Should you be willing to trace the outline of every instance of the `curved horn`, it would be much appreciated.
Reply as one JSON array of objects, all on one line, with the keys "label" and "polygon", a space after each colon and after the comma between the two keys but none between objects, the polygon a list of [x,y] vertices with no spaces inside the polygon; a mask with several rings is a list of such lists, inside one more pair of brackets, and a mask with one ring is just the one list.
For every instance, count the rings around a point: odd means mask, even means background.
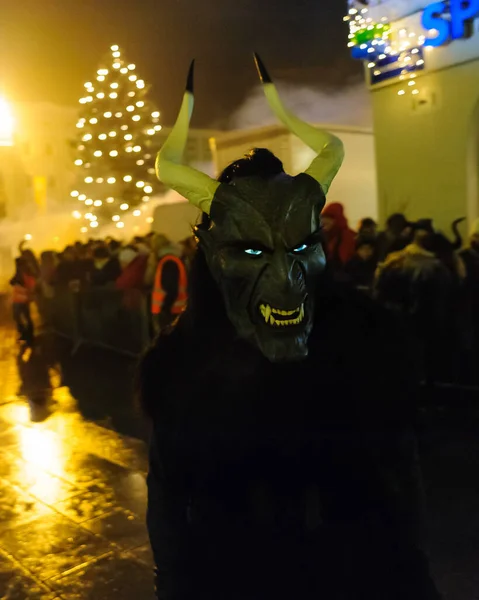
[{"label": "curved horn", "polygon": [[320,130],[304,122],[284,107],[274,84],[266,68],[259,55],[255,53],[254,57],[259,76],[262,83],[264,92],[270,107],[279,120],[293,133],[318,154],[305,172],[319,182],[325,194],[326,194],[343,161],[344,155],[344,149],[341,140],[328,132]]},{"label": "curved horn", "polygon": [[452,230],[454,234],[454,240],[452,245],[454,251],[457,251],[461,249],[463,241],[462,236],[458,228],[459,224],[466,220],[466,219],[467,218],[464,217],[457,219],[452,223]]},{"label": "curved horn", "polygon": [[156,158],[156,175],[160,181],[183,196],[191,203],[209,215],[211,203],[216,190],[220,184],[209,176],[191,167],[182,164],[183,157],[187,141],[190,121],[194,105],[193,83],[194,79],[194,61],[192,61],[189,71],[186,88],[181,107],[174,127],[163,145]]}]

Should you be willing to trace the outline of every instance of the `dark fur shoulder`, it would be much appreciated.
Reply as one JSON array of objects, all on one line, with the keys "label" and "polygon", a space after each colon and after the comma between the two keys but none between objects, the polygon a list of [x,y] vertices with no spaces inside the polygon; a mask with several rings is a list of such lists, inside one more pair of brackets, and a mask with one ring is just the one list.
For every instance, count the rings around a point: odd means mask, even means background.
[{"label": "dark fur shoulder", "polygon": [[176,326],[169,328],[160,334],[150,348],[145,352],[138,365],[136,377],[136,392],[138,401],[144,413],[150,418],[154,418],[158,411],[164,398],[168,395],[166,391],[187,367],[185,363],[185,346],[183,342],[181,319]]},{"label": "dark fur shoulder", "polygon": [[336,337],[341,344],[345,341],[343,337],[356,339],[359,348],[362,343],[364,347],[379,343],[385,336],[390,340],[394,337],[396,347],[408,347],[411,342],[409,328],[406,321],[363,293],[347,285],[338,285],[329,289],[327,295],[320,296],[317,305],[317,313],[314,320],[320,326],[315,328],[317,336],[321,336],[321,330],[327,327],[331,332],[331,336],[336,329]]},{"label": "dark fur shoulder", "polygon": [[417,353],[417,345],[407,322],[373,300],[356,291],[345,286],[335,288],[331,294],[319,301],[313,334],[310,339],[311,356],[313,363],[326,355],[333,371],[335,365],[348,365],[347,369],[355,380],[354,388],[357,399],[371,415],[388,419],[409,422],[415,418],[418,398],[419,380]]}]

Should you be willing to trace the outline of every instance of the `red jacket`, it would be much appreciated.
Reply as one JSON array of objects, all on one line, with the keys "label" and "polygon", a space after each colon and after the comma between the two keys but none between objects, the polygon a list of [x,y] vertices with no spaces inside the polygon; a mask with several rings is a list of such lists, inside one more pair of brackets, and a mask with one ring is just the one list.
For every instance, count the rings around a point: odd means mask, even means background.
[{"label": "red jacket", "polygon": [[322,212],[322,216],[326,216],[334,220],[334,224],[332,228],[329,232],[325,232],[326,245],[325,249],[328,261],[338,264],[344,265],[355,255],[356,233],[349,228],[347,219],[344,214],[344,207],[339,203],[331,203],[325,207]]},{"label": "red jacket", "polygon": [[36,286],[36,280],[33,276],[27,275],[22,275],[22,282],[19,281],[18,278],[14,278],[11,282],[13,286],[13,293],[12,302],[15,304],[27,304],[32,301],[33,293]]},{"label": "red jacket", "polygon": [[144,279],[148,257],[147,255],[138,255],[133,259],[131,263],[127,265],[116,281],[116,285],[117,289],[125,290],[132,289],[143,289],[144,285]]}]

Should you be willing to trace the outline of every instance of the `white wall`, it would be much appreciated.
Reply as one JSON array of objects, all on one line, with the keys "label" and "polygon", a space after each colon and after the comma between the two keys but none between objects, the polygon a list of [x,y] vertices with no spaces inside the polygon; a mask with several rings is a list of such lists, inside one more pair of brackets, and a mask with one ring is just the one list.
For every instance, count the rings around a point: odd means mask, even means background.
[{"label": "white wall", "polygon": [[215,165],[216,174],[218,174],[228,165],[232,162],[238,159],[255,147],[268,148],[282,161],[287,171],[291,169],[291,147],[289,137],[289,133],[283,128],[275,125],[245,130],[238,130],[229,132],[219,135],[212,139],[213,158]]},{"label": "white wall", "polygon": [[[377,190],[375,160],[374,137],[370,130],[361,128],[324,125],[344,141],[346,155],[343,166],[333,184],[328,195],[328,202],[341,202],[345,207],[347,215],[353,228],[357,225],[358,221],[364,217],[378,218]],[[305,170],[315,156],[314,152],[297,138],[278,125],[243,131],[231,132],[215,139],[215,150],[214,154],[217,170],[219,171],[253,147],[266,147],[275,153],[283,162],[286,171],[293,175]]]},{"label": "white wall", "polygon": [[[337,135],[343,142],[345,149],[345,157],[343,165],[333,183],[327,197],[328,202],[341,202],[344,206],[346,215],[352,228],[356,228],[359,221],[365,217],[378,218],[378,208],[374,136],[366,130],[350,130],[329,128],[331,132]],[[294,158],[293,167],[293,174],[305,170],[315,156],[313,151],[296,138],[292,137],[292,150]]]},{"label": "white wall", "polygon": [[379,184],[380,211],[382,216],[398,211],[405,211],[410,219],[432,217],[439,228],[449,230],[450,224],[456,218],[467,216],[471,220],[478,216],[479,210],[476,176],[472,177],[471,169],[477,169],[476,132],[479,128],[479,116],[477,110],[479,99],[479,60],[423,75],[419,84],[430,92],[431,101],[420,110],[406,98],[397,94],[401,84],[397,83],[372,92],[374,108]]},{"label": "white wall", "polygon": [[192,235],[192,229],[197,223],[200,213],[198,209],[186,201],[177,203],[160,205],[156,207],[153,213],[153,219],[152,230],[165,235],[174,242],[178,242]]}]

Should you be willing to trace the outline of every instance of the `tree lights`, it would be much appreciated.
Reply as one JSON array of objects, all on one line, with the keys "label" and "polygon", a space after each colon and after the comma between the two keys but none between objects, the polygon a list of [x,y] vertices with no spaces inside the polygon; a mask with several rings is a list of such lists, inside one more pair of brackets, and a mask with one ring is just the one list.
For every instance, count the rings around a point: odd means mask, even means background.
[{"label": "tree lights", "polygon": [[[162,128],[157,125],[159,113],[147,98],[147,85],[135,73],[136,66],[123,60],[121,51],[117,45],[112,45],[108,55],[96,73],[94,81],[87,81],[84,85],[87,94],[78,100],[81,107],[77,125],[78,133],[74,163],[78,171],[78,181],[70,196],[82,206],[72,212],[73,218],[83,221],[82,232],[113,220],[120,229],[123,223],[117,212],[130,210],[145,201],[145,192],[151,195],[158,186],[154,173],[154,158],[159,148],[159,143],[154,134]],[[83,206],[89,207],[82,211]]]}]

